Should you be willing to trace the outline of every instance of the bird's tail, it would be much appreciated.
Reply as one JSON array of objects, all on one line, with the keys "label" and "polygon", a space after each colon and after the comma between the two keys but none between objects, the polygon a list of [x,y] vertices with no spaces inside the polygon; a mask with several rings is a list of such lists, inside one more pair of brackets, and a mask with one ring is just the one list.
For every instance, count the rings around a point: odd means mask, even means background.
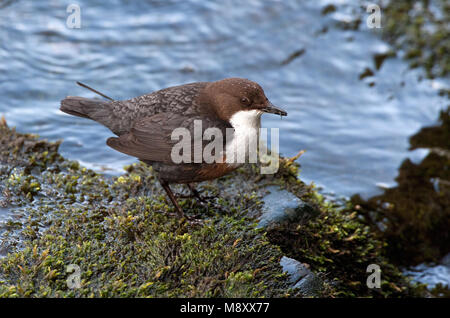
[{"label": "bird's tail", "polygon": [[60,110],[68,114],[80,117],[92,119],[97,120],[95,115],[105,107],[110,102],[97,99],[87,98],[75,96],[69,96],[64,99],[61,102]]},{"label": "bird's tail", "polygon": [[[102,117],[101,115],[104,110],[104,106],[109,104],[108,102],[100,100],[74,96],[69,96],[61,101],[61,105],[60,110],[71,115],[86,118],[92,119],[98,121]],[[99,95],[111,101],[115,101],[113,99],[98,91],[83,83],[77,81],[77,84],[82,87],[86,88]]]}]

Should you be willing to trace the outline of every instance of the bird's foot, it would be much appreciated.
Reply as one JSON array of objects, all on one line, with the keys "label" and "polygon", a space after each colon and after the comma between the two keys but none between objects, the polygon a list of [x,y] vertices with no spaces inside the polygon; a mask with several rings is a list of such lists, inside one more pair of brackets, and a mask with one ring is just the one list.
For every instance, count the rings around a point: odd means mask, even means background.
[{"label": "bird's foot", "polygon": [[180,193],[175,195],[177,196],[175,197],[180,198],[185,198],[190,199],[195,198],[195,195],[191,193],[190,194],[186,194]]},{"label": "bird's foot", "polygon": [[[226,213],[227,211],[219,204],[208,198],[210,197],[207,197],[207,199],[202,200],[198,199],[197,201],[197,205],[198,204],[207,210],[212,209],[218,211],[222,213]],[[215,198],[218,196],[214,196],[211,198]]]},{"label": "bird's foot", "polygon": [[206,196],[200,195],[202,194],[200,193],[204,191],[198,191],[192,184],[188,184],[188,186],[191,191],[191,193],[190,198],[194,198],[194,197],[201,202],[203,202],[205,203],[209,201],[210,200],[217,198],[217,195]]},{"label": "bird's foot", "polygon": [[179,194],[178,193],[177,198],[188,199],[196,199],[200,202],[205,203],[207,203],[214,199],[218,197],[217,195],[206,196],[191,194]]},{"label": "bird's foot", "polygon": [[192,196],[197,199],[199,201],[203,203],[212,203],[211,201],[217,198],[219,196],[215,195],[207,196],[197,195]]},{"label": "bird's foot", "polygon": [[214,200],[214,199],[218,198],[218,195],[204,196],[201,195],[197,192],[196,194],[192,193],[193,194],[185,194],[177,195],[177,198],[181,198],[196,199],[196,203],[194,204],[197,204],[201,206],[205,209],[207,210],[211,208],[217,210],[218,210],[224,213],[226,212],[221,205],[217,204]]}]

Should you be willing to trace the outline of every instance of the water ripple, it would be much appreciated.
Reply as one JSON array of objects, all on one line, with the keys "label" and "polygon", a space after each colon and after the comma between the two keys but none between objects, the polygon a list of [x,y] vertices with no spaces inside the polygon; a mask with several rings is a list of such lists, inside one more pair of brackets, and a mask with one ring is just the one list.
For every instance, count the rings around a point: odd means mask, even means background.
[{"label": "water ripple", "polygon": [[[61,148],[64,155],[100,170],[105,166],[120,172],[122,166],[135,160],[106,147],[105,141],[112,133],[93,122],[61,114],[58,110],[60,100],[68,95],[94,96],[76,85],[75,80],[84,81],[117,99],[128,98],[165,87],[187,82],[215,80],[232,76],[240,76],[258,81],[274,103],[287,109],[289,116],[281,121],[277,116],[264,116],[263,126],[280,128],[280,152],[289,156],[304,148],[308,151],[300,158],[302,179],[324,185],[327,191],[348,196],[356,192],[368,195],[377,192],[377,183],[392,184],[399,165],[408,155],[408,137],[423,126],[433,124],[439,109],[445,106],[445,100],[436,94],[437,88],[447,85],[448,81],[439,82],[419,81],[420,70],[412,70],[399,58],[387,59],[378,71],[361,81],[359,77],[366,67],[375,70],[373,56],[389,49],[376,33],[368,30],[344,31],[332,27],[338,19],[346,19],[348,15],[323,17],[320,12],[326,1],[310,2],[288,1],[202,1],[198,0],[133,2],[122,0],[104,1],[78,1],[81,7],[82,29],[66,28],[66,5],[59,1],[0,1],[0,112],[21,131],[34,132],[52,140],[64,138]],[[282,66],[289,55],[303,49],[304,53]]]}]

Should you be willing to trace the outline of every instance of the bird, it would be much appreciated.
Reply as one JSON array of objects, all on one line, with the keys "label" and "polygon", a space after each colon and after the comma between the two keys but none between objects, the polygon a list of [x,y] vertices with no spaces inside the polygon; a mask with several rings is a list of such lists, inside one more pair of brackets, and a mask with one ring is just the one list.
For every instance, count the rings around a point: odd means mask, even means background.
[{"label": "bird", "polygon": [[[75,96],[68,96],[61,101],[60,110],[67,114],[93,120],[109,128],[116,136],[107,139],[106,144],[113,149],[136,158],[153,167],[159,181],[175,208],[177,216],[181,218],[185,217],[184,213],[171,189],[169,184],[186,184],[194,196],[201,200],[200,193],[194,188],[194,183],[215,179],[227,174],[238,168],[241,164],[227,160],[235,149],[249,140],[261,126],[261,114],[269,113],[287,117],[287,112],[271,103],[258,83],[247,79],[234,77],[210,82],[195,82],[166,88],[126,100],[115,100],[81,82],[76,83],[105,98],[105,100]],[[222,159],[211,162],[202,158],[195,160],[196,150],[202,152],[208,144],[203,135],[208,128],[213,128],[227,137],[222,140],[222,151],[214,151],[214,157]],[[195,148],[192,155],[187,151],[187,157],[193,161],[174,162],[173,149],[178,140],[173,138],[173,131],[178,128],[193,135],[181,145]],[[194,136],[197,123],[201,123],[201,137]]]}]

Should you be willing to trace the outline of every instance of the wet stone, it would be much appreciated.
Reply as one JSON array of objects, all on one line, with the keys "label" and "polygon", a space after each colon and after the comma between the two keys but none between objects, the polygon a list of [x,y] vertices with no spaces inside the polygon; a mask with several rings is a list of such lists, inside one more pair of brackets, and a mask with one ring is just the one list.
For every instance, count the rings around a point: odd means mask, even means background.
[{"label": "wet stone", "polygon": [[259,227],[266,228],[276,224],[282,224],[288,222],[294,222],[311,215],[314,211],[312,207],[290,192],[284,189],[280,189],[276,186],[270,186],[266,188],[270,193],[263,197],[264,204],[262,208],[262,213],[259,219]]},{"label": "wet stone", "polygon": [[282,266],[284,272],[288,274],[289,280],[292,284],[292,287],[299,290],[303,295],[308,296],[312,296],[317,295],[320,291],[322,287],[322,283],[320,279],[309,269],[309,265],[298,261],[289,257],[283,256],[280,261],[280,265]]}]

